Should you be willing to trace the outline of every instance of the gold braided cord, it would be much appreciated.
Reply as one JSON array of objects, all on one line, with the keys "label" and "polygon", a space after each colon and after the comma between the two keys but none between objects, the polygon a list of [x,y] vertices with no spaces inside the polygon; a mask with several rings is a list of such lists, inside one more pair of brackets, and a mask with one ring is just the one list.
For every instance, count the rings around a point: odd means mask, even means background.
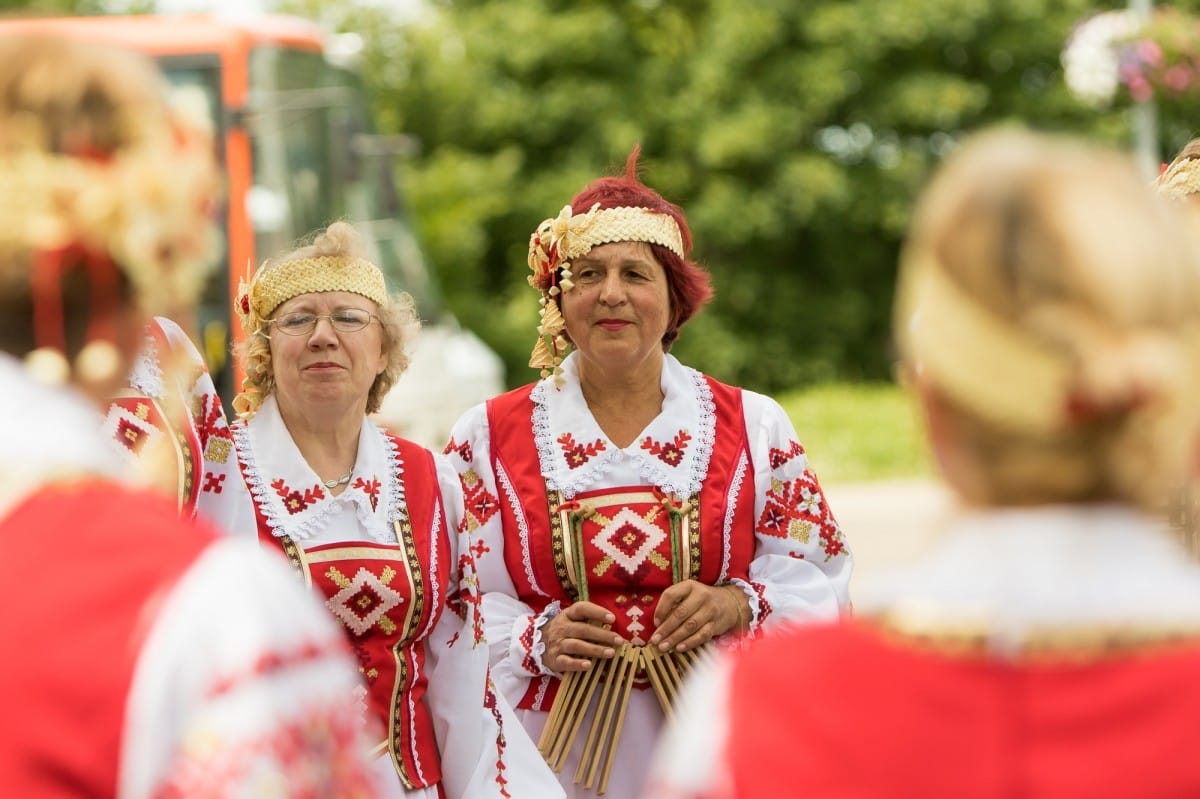
[{"label": "gold braided cord", "polygon": [[889,638],[912,646],[953,656],[978,656],[995,655],[999,644],[1010,658],[1023,662],[1056,661],[1086,661],[1182,646],[1196,646],[1200,641],[1200,626],[1192,622],[1129,622],[1101,623],[1085,622],[1038,626],[1015,633],[1001,621],[984,614],[965,616],[948,613],[941,608],[923,603],[910,602],[863,618],[865,622]]},{"label": "gold braided cord", "polygon": [[383,306],[387,301],[386,284],[381,270],[371,262],[361,258],[338,256],[311,256],[283,262],[258,271],[248,288],[244,286],[237,306],[246,332],[252,332],[284,302],[299,295],[311,293],[344,291],[361,295]]},{"label": "gold braided cord", "polygon": [[931,258],[913,261],[902,280],[898,296],[899,342],[905,358],[953,401],[980,418],[1014,432],[1050,434],[1064,430],[1068,423],[1067,402],[1074,374],[1067,357],[1001,317],[982,307],[952,282]]},{"label": "gold braided cord", "polygon": [[1178,199],[1183,199],[1200,191],[1200,158],[1189,158],[1174,162],[1160,175],[1157,181],[1157,186],[1160,193],[1166,196]]}]

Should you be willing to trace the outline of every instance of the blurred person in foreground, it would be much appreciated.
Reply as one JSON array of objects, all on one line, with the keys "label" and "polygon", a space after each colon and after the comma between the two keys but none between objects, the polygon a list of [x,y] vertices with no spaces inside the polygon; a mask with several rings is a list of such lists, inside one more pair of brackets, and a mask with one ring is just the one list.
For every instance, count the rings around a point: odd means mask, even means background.
[{"label": "blurred person in foreground", "polygon": [[352,660],[336,628],[278,561],[195,523],[180,521],[175,503],[120,482],[120,466],[101,432],[101,408],[124,378],[139,347],[147,313],[188,304],[203,274],[217,179],[209,142],[175,118],[165,104],[166,88],[150,62],[128,52],[42,37],[0,38],[0,384],[0,537],[4,542],[4,579],[0,581],[0,634],[8,652],[0,665],[0,785],[5,795],[26,797],[373,796],[364,721],[340,712],[357,683]]},{"label": "blurred person in foreground", "polygon": [[[1200,795],[1200,689],[1200,569],[1169,531],[1160,512],[1197,468],[1200,371],[1200,268],[1180,211],[1157,196],[1125,154],[1078,142],[1010,129],[976,134],[951,155],[920,199],[902,257],[894,321],[902,368],[920,400],[940,470],[963,505],[934,550],[913,564],[857,589],[855,620],[786,632],[698,674],[657,759],[650,797],[940,797],[1016,795],[1044,797],[1175,797]],[[820,684],[820,702],[796,689]]]},{"label": "blurred person in foreground", "polygon": [[641,790],[649,754],[683,676],[712,641],[727,643],[793,619],[832,619],[847,610],[851,556],[790,421],[781,407],[767,396],[723,384],[684,365],[668,353],[683,326],[712,296],[709,274],[688,258],[692,238],[682,211],[636,178],[638,149],[632,151],[623,175],[596,179],[534,232],[529,247],[530,282],[542,299],[541,323],[531,365],[542,368],[544,378],[474,408],[456,424],[446,451],[458,465],[466,492],[467,522],[477,555],[494,675],[571,796],[636,797]]},{"label": "blurred person in foreground", "polygon": [[[335,221],[309,244],[266,260],[243,289],[236,308],[247,337],[240,354],[247,377],[233,405],[241,418],[230,427],[234,449],[226,458],[204,462],[207,487],[200,492],[197,509],[236,536],[257,541],[286,558],[339,622],[358,659],[364,682],[364,701],[379,727],[375,767],[388,797],[556,797],[562,792],[503,699],[498,699],[491,684],[470,541],[462,534],[463,498],[458,476],[446,458],[383,430],[368,418],[409,361],[404,348],[419,327],[411,296],[389,295],[381,269],[365,257],[364,244],[353,225]],[[357,707],[347,702],[346,715],[356,715]]]}]

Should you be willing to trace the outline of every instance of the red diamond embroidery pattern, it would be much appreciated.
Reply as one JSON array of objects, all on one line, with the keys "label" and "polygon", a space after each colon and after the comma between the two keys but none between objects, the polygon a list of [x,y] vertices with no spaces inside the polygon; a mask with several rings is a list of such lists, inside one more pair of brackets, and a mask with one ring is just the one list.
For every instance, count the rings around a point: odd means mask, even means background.
[{"label": "red diamond embroidery pattern", "polygon": [[472,530],[487,523],[499,509],[499,502],[497,497],[488,491],[481,480],[468,487],[464,484],[464,495],[465,509],[471,520],[467,528]]},{"label": "red diamond embroidery pattern", "polygon": [[118,421],[114,439],[133,453],[138,454],[150,436],[146,430],[135,425],[126,418],[122,418]]},{"label": "red diamond embroidery pattern", "polygon": [[811,531],[820,527],[829,514],[815,481],[808,479],[808,472],[795,480],[785,482],[773,480],[771,489],[767,494],[767,502],[755,528],[759,533],[784,538],[792,538],[807,545]]}]

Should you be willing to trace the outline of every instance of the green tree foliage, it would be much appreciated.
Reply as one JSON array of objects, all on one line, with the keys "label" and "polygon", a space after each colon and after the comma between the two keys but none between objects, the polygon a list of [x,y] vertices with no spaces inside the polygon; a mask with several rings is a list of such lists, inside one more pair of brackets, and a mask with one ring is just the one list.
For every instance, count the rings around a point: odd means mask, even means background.
[{"label": "green tree foliage", "polygon": [[452,308],[505,356],[514,384],[533,376],[524,363],[532,342],[537,302],[525,283],[525,254],[529,233],[595,175],[619,169],[634,143],[643,145],[643,178],[686,210],[696,241],[695,254],[713,273],[717,300],[685,329],[676,350],[685,361],[725,379],[770,391],[827,378],[877,378],[889,375],[888,327],[895,261],[913,197],[935,163],[963,132],[990,123],[1019,120],[1038,127],[1085,131],[1120,142],[1128,133],[1120,113],[1097,116],[1070,97],[1061,78],[1060,51],[1073,24],[1097,6],[1083,0],[689,0],[463,0],[439,3],[427,23],[407,26],[368,60],[385,126],[417,135],[424,147],[402,172]]},{"label": "green tree foliage", "polygon": [[5,16],[87,15],[97,15],[109,12],[112,4],[101,0],[0,0],[0,15]]},{"label": "green tree foliage", "polygon": [[[1018,121],[1044,128],[1084,131],[1115,142],[1127,142],[1130,128],[1123,112],[1096,114],[1068,96],[1058,54],[1073,24],[1092,11],[1123,7],[1124,3],[1057,0],[433,0],[415,22],[385,4],[356,5],[338,0],[291,0],[280,7],[365,36],[366,70],[383,130],[416,136],[423,147],[398,170],[451,309],[504,356],[514,385],[534,375],[525,365],[536,320],[536,295],[525,285],[527,237],[540,220],[553,215],[592,177],[619,169],[635,142],[643,147],[642,177],[686,210],[695,238],[694,255],[711,270],[718,293],[714,303],[687,326],[675,350],[685,361],[724,379],[770,392],[827,379],[877,379],[889,375],[888,326],[896,258],[914,196],[935,164],[964,132],[995,122]],[[110,4],[104,0],[0,0],[0,7],[93,14]],[[1164,152],[1171,152],[1193,134],[1186,120],[1163,124]],[[1194,9],[1200,0],[1176,3]]]},{"label": "green tree foliage", "polygon": [[[513,384],[533,376],[525,365],[536,319],[536,297],[526,285],[525,252],[530,232],[598,173],[618,171],[635,142],[643,147],[642,177],[686,210],[694,233],[696,257],[712,271],[718,294],[713,304],[687,326],[675,350],[686,361],[721,378],[770,392],[827,379],[881,378],[889,375],[888,328],[895,262],[914,196],[934,166],[964,132],[999,121],[1081,132],[1126,145],[1130,135],[1125,111],[1095,113],[1069,97],[1058,58],[1072,26],[1090,12],[1126,6],[1113,0],[434,0],[416,22],[385,4],[356,5],[338,0],[295,0],[281,7],[365,36],[367,73],[383,131],[416,135],[423,147],[399,171],[451,309],[505,357]],[[1168,157],[1200,128],[1190,109],[1164,102],[1161,145]],[[104,0],[0,0],[0,9],[94,13],[113,3]],[[1179,0],[1177,8],[1200,10],[1200,0]]]}]

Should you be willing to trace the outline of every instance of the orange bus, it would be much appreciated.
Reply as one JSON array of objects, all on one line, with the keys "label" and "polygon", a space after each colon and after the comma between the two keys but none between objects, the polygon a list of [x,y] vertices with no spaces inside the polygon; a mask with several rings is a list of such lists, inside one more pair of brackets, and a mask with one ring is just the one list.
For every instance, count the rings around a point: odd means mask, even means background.
[{"label": "orange bus", "polygon": [[339,218],[351,221],[368,237],[374,261],[384,269],[390,288],[412,293],[425,324],[413,354],[413,365],[384,403],[381,421],[426,445],[441,447],[458,412],[504,389],[501,359],[442,310],[438,291],[392,179],[392,159],[409,143],[403,138],[376,134],[360,77],[337,52],[343,37],[332,37],[314,23],[294,17],[271,15],[229,18],[204,14],[15,18],[0,21],[0,33],[45,32],[110,43],[147,53],[157,60],[178,100],[208,118],[226,178],[223,261],[203,296],[193,330],[227,406],[242,378],[228,353],[243,335],[230,316],[240,280],[263,258],[291,247],[301,238]]}]

